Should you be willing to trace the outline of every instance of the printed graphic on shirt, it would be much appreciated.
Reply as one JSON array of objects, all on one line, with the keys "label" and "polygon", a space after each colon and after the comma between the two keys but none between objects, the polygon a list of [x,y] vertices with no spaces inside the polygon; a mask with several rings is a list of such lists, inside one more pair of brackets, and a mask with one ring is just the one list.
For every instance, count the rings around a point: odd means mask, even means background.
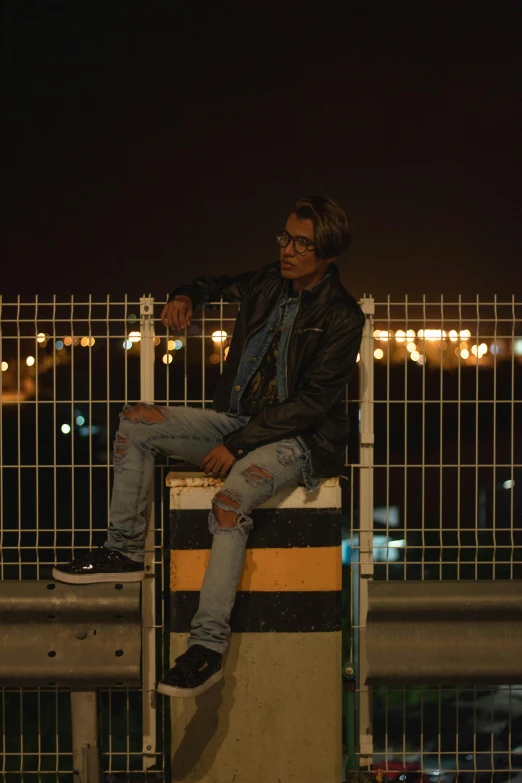
[{"label": "printed graphic on shirt", "polygon": [[274,337],[263,358],[259,367],[248,383],[244,392],[241,403],[244,415],[254,416],[264,408],[278,403],[278,395],[277,372],[276,366],[279,353],[281,331],[279,328],[275,333]]}]

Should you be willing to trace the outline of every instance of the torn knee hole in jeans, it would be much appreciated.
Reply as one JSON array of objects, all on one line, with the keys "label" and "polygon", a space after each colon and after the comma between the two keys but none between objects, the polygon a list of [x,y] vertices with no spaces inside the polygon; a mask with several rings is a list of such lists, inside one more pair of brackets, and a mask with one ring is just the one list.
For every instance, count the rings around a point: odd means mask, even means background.
[{"label": "torn knee hole in jeans", "polygon": [[131,406],[126,404],[121,414],[121,418],[128,421],[140,423],[151,424],[158,423],[166,420],[166,411],[158,405],[146,403],[141,403]]},{"label": "torn knee hole in jeans", "polygon": [[128,438],[124,435],[118,431],[116,434],[114,444],[114,469],[118,471],[122,470],[127,449],[128,443]]},{"label": "torn knee hole in jeans", "polygon": [[261,467],[257,465],[251,465],[239,474],[244,478],[247,483],[253,486],[257,486],[263,483],[267,483],[273,479],[273,474],[265,467]]},{"label": "torn knee hole in jeans", "polygon": [[[243,512],[241,508],[241,498],[239,493],[234,490],[225,490],[218,493],[214,498],[212,502],[212,508],[209,517],[209,529],[212,534],[219,530],[230,531],[237,527],[249,529],[252,525],[252,519]],[[220,518],[221,514],[215,512],[219,509],[234,514],[234,525],[225,524]]]}]

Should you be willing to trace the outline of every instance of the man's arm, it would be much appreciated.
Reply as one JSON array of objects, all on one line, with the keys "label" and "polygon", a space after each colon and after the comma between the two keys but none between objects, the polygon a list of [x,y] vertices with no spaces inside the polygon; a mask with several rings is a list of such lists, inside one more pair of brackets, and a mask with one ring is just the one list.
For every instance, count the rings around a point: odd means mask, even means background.
[{"label": "man's arm", "polygon": [[190,283],[180,285],[168,296],[168,302],[172,301],[178,295],[188,296],[192,300],[193,309],[212,301],[218,301],[222,298],[228,302],[242,302],[248,293],[253,278],[258,274],[260,270],[244,272],[234,277],[224,275],[220,276],[203,276],[193,279]]},{"label": "man's arm", "polygon": [[236,458],[240,458],[253,449],[285,438],[295,437],[310,428],[315,429],[325,420],[328,411],[342,393],[348,381],[355,364],[361,341],[364,324],[364,314],[358,309],[354,310],[327,332],[309,370],[301,377],[297,390],[293,396],[278,405],[267,407],[251,419],[246,426],[225,436],[223,443]]}]

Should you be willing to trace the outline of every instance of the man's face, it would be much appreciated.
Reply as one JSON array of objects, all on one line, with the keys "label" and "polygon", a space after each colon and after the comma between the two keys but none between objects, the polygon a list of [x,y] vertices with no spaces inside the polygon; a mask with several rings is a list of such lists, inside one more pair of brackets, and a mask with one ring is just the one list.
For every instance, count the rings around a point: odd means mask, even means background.
[{"label": "man's face", "polygon": [[[328,265],[330,260],[319,258],[316,254],[315,246],[310,247],[305,253],[299,252],[300,248],[297,242],[297,252],[294,247],[294,243],[291,239],[285,248],[280,246],[281,275],[285,278],[293,280],[293,290],[298,291],[304,288],[310,288],[321,280],[327,272]],[[314,226],[312,220],[305,218],[300,218],[293,212],[287,220],[285,227],[286,232],[292,237],[302,237],[314,243]]]}]

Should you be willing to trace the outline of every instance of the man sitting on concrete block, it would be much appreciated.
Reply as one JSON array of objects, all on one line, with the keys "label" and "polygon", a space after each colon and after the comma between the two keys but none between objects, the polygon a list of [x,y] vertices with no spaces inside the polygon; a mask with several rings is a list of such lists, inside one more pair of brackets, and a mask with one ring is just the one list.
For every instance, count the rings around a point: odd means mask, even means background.
[{"label": "man sitting on concrete block", "polygon": [[327,198],[316,196],[299,200],[276,238],[279,246],[279,261],[237,276],[202,276],[175,289],[162,311],[161,321],[172,329],[183,329],[190,324],[194,309],[220,299],[241,304],[224,369],[216,388],[212,409],[144,404],[123,407],[114,445],[114,477],[108,537],[103,546],[53,570],[53,578],[67,583],[126,582],[143,580],[147,498],[153,474],[155,454],[165,454],[198,465],[206,473],[226,479],[212,501],[208,527],[213,535],[211,555],[200,594],[199,608],[192,621],[187,650],[158,685],[158,692],[173,696],[197,696],[223,677],[222,655],[227,648],[230,631],[229,621],[245,557],[247,539],[252,525],[250,513],[284,487],[292,487],[303,481],[307,492],[317,491],[321,478],[336,476],[342,472],[349,427],[342,396],[357,358],[365,318],[355,299],[342,287],[334,260],[348,247],[351,238],[349,217],[340,205]]}]

